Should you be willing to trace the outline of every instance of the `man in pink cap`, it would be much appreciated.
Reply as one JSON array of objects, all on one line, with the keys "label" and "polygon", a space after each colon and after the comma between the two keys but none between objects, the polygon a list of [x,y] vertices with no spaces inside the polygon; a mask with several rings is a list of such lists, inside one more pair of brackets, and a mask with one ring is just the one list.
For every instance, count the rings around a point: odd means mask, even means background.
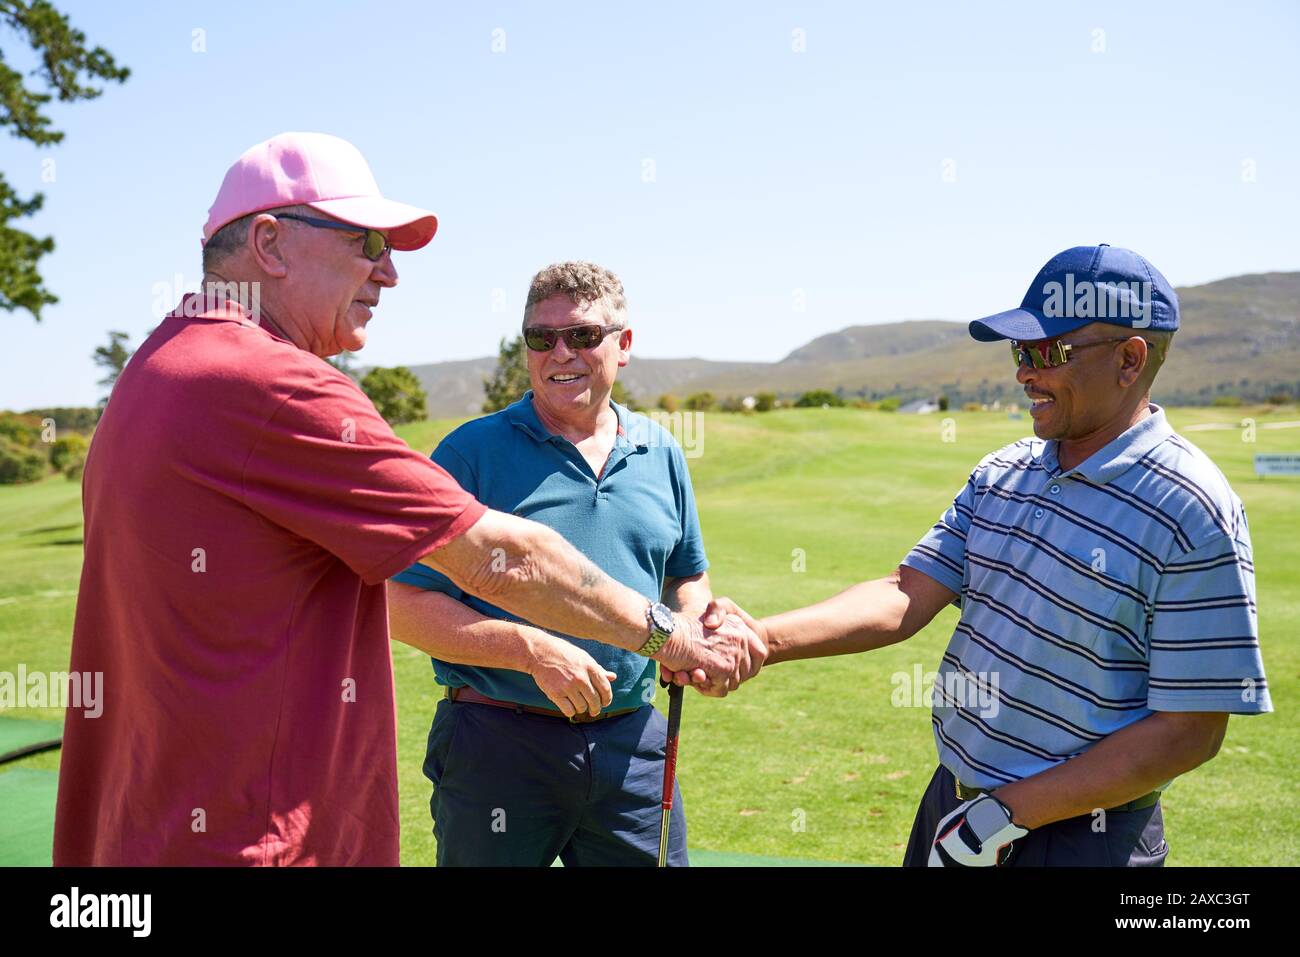
[{"label": "man in pink cap", "polygon": [[[84,474],[85,553],[70,668],[103,674],[104,705],[97,719],[71,710],[66,719],[53,852],[55,865],[328,864],[398,864],[395,713],[384,581],[414,562],[424,562],[466,589],[538,625],[640,652],[717,690],[731,689],[758,670],[767,651],[736,617],[714,632],[614,582],[549,528],[483,507],[443,470],[401,442],[352,381],[321,358],[359,349],[382,290],[398,283],[390,251],[420,249],[437,230],[434,214],[383,198],[364,159],[350,143],[324,134],[290,132],[250,148],[227,173],[204,229],[204,293],[187,298],[146,340],[122,373],[93,439]],[[233,293],[252,288],[252,308]]]}]

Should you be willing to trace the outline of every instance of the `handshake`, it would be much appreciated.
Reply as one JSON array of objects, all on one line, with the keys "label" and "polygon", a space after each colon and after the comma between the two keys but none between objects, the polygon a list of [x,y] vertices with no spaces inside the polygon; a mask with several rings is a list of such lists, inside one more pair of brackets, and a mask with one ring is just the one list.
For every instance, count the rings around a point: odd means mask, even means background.
[{"label": "handshake", "polygon": [[663,682],[694,687],[707,696],[723,697],[757,674],[769,654],[763,626],[726,597],[711,600],[699,619],[692,619],[682,614],[675,615],[676,627],[671,638],[654,658],[660,663],[660,677]]},{"label": "handshake", "polygon": [[[693,686],[703,694],[721,698],[758,673],[769,654],[763,627],[728,598],[713,599],[698,620],[677,612],[672,636],[653,658],[659,662],[661,680],[683,686]],[[568,717],[583,713],[595,715],[612,702],[611,682],[617,676],[603,669],[582,647],[539,629],[528,629],[529,673],[552,704]]]}]

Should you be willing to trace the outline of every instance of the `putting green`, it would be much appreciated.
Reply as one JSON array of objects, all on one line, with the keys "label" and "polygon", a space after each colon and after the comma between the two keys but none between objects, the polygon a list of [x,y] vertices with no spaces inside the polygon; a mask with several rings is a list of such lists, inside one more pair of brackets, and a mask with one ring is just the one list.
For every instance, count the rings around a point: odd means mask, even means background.
[{"label": "putting green", "polygon": [[0,831],[0,867],[26,866],[31,867],[50,866],[53,840],[54,816],[58,776],[56,771],[19,768],[0,774],[0,807],[4,807],[4,819]]},{"label": "putting green", "polygon": [[63,726],[61,721],[0,717],[0,762],[10,761],[22,756],[57,747],[61,744]]},{"label": "putting green", "polygon": [[[702,850],[690,850],[689,855],[691,867],[860,867],[865,865],[849,862],[827,861],[776,857]],[[558,859],[550,866],[555,867],[563,866]]]}]

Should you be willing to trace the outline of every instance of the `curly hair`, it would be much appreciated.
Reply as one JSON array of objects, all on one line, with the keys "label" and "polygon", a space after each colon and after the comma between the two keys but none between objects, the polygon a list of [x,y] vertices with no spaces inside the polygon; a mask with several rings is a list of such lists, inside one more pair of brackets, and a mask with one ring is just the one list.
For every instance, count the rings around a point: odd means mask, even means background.
[{"label": "curly hair", "polygon": [[598,302],[602,305],[608,324],[622,327],[626,318],[626,301],[622,283],[614,273],[598,265],[583,261],[572,261],[552,264],[538,272],[532,279],[526,301],[523,321],[526,326],[532,307],[554,295],[565,294],[574,304]]}]

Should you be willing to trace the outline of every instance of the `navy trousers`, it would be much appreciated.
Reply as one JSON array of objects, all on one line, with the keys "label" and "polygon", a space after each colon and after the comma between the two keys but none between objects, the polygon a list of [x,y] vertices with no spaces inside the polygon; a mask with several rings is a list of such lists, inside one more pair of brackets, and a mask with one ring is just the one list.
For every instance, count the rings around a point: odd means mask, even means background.
[{"label": "navy trousers", "polygon": [[[630,713],[584,724],[492,706],[441,699],[429,733],[424,771],[435,787],[430,801],[439,866],[549,866],[558,858],[567,866],[655,866],[658,858],[667,719],[650,704]],[[686,825],[680,790],[676,788],[670,826],[669,866],[687,866]]]},{"label": "navy trousers", "polygon": [[[1036,828],[1017,842],[1008,866],[1101,866],[1162,867],[1169,850],[1164,838],[1161,808],[1158,802],[1151,807],[1136,811],[1106,812],[1104,816],[1083,815]],[[931,846],[939,821],[963,802],[956,797],[954,776],[941,765],[935,772],[923,797],[915,819],[903,862],[904,866],[927,866]]]}]

